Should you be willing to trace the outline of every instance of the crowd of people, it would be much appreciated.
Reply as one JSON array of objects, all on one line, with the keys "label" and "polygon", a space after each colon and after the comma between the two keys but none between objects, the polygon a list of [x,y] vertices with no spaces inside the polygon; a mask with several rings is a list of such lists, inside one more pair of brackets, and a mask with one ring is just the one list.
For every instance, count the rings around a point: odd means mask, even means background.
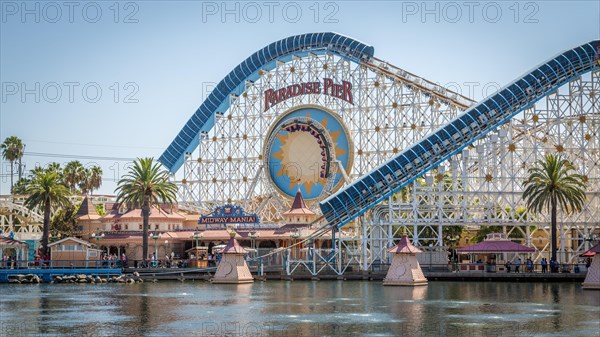
[{"label": "crowd of people", "polygon": [[[562,272],[560,269],[560,263],[552,258],[548,261],[546,258],[542,258],[540,262],[541,269],[541,273],[556,273],[560,272],[567,273],[571,272],[570,265],[563,265]],[[521,271],[522,262],[521,258],[517,258],[514,262],[508,261],[505,264],[505,268],[508,273],[512,272],[516,273],[520,273]],[[530,273],[535,271],[535,264],[531,258],[527,258],[525,264],[526,272],[530,272]],[[591,258],[587,258],[585,261],[586,269],[590,267],[591,263]],[[575,263],[574,272],[579,272],[579,266]]]},{"label": "crowd of people", "polygon": [[6,269],[12,268],[14,264],[15,258],[12,256],[5,254],[2,259],[2,264],[0,267]]},{"label": "crowd of people", "polygon": [[138,268],[186,268],[195,266],[190,261],[203,260],[207,261],[207,267],[215,267],[221,259],[221,254],[208,254],[207,256],[203,254],[197,257],[191,253],[187,258],[182,258],[178,255],[172,252],[170,255],[168,254],[162,259],[156,257],[155,253],[150,254],[146,262],[142,261],[135,261],[133,267]]},{"label": "crowd of people", "polygon": [[117,254],[113,254],[103,253],[101,256],[100,260],[102,261],[102,266],[106,268],[127,268],[128,266],[128,260],[125,254],[122,254],[120,258]]}]

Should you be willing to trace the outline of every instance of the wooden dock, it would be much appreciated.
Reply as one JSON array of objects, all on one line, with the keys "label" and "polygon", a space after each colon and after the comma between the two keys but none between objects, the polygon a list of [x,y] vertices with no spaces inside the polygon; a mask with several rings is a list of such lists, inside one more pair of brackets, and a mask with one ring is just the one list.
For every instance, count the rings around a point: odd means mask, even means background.
[{"label": "wooden dock", "polygon": [[[586,275],[585,273],[489,273],[483,272],[479,273],[465,272],[430,272],[424,271],[426,278],[430,281],[480,281],[503,282],[583,282]],[[283,276],[267,274],[267,279],[309,280],[360,280],[381,281],[386,277],[386,272],[349,272],[340,276],[334,273],[330,274],[321,274],[315,277],[308,273],[304,274],[295,274],[291,276],[283,275]]]},{"label": "wooden dock", "polygon": [[[199,269],[141,268],[127,268],[123,270],[116,268],[53,268],[49,269],[0,269],[0,283],[6,283],[11,276],[32,274],[38,276],[45,282],[50,282],[55,275],[77,275],[81,274],[105,277],[115,276],[137,272],[143,280],[151,282],[160,281],[208,281],[213,275],[216,268]],[[429,281],[462,281],[507,282],[581,282],[585,279],[586,273],[513,273],[473,272],[423,271]],[[383,271],[366,272],[360,271],[348,271],[342,275],[338,275],[332,272],[324,273],[314,276],[307,272],[296,272],[292,275],[287,275],[279,268],[267,268],[263,275],[258,275],[254,269],[253,274],[256,280],[306,280],[310,281],[319,280],[348,280],[382,281],[387,273]]]},{"label": "wooden dock", "polygon": [[[581,282],[585,279],[586,273],[500,273],[478,272],[450,272],[434,271],[432,272],[424,271],[425,276],[431,281],[482,281],[505,282]],[[262,276],[253,271],[256,280],[345,280],[349,281],[354,280],[381,281],[386,277],[386,272],[369,272],[353,271],[347,272],[342,275],[338,275],[334,273],[324,273],[314,276],[307,272],[297,272],[292,275],[286,275],[282,270],[267,270]],[[200,270],[194,271],[183,269],[159,269],[129,269],[124,272],[128,273],[132,273],[136,270],[144,280],[149,281],[173,280],[184,281],[191,280],[206,281],[210,279],[214,273],[214,270]]]}]

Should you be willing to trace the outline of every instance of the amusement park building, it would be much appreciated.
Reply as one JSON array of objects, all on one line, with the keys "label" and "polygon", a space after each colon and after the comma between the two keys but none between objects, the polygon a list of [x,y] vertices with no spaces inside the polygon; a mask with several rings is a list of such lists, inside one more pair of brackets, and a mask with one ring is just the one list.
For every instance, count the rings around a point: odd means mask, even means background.
[{"label": "amusement park building", "polygon": [[[249,226],[236,224],[207,226],[197,224],[201,214],[192,214],[178,210],[177,205],[161,205],[152,209],[149,219],[149,254],[153,253],[156,247],[157,258],[161,259],[171,254],[183,258],[187,258],[185,251],[196,245],[196,239],[199,246],[210,247],[226,243],[229,239],[231,229],[236,232],[236,239],[244,246],[267,250],[290,246],[291,243],[311,234],[315,229],[310,225],[316,217],[315,213],[308,209],[300,191],[299,191],[292,206],[285,214],[285,222],[278,225],[265,226],[260,224]],[[101,251],[120,256],[124,253],[130,261],[142,260],[142,238],[143,220],[140,208],[133,208],[115,203],[106,203],[107,214],[100,216],[90,198],[85,197],[77,214],[78,236],[90,242],[98,245]],[[325,235],[315,241],[315,248],[330,248],[330,236]]]},{"label": "amusement park building", "polygon": [[[341,34],[327,32],[296,35],[273,42],[248,57],[226,75],[192,115],[158,160],[171,172],[178,187],[178,207],[158,207],[151,212],[150,230],[162,234],[155,242],[159,257],[170,251],[183,252],[195,244],[194,233],[202,233],[199,244],[219,244],[229,239],[226,229],[197,225],[200,215],[224,205],[236,205],[260,218],[261,225],[236,227],[241,245],[284,247],[309,231],[320,234],[312,239],[324,243],[330,241],[340,258],[324,259],[338,263],[333,267],[339,275],[351,263],[359,263],[364,270],[391,258],[388,252],[404,229],[415,246],[445,252],[458,241],[451,233],[458,228],[463,233],[458,242],[466,244],[464,232],[489,227],[520,243],[535,248],[534,261],[549,258],[550,214],[527,212],[523,196],[523,183],[532,167],[549,154],[557,154],[569,161],[586,180],[586,200],[580,213],[558,213],[559,261],[574,262],[597,241],[600,230],[600,45],[599,39],[569,48],[556,46],[557,53],[479,102],[376,57],[374,47]],[[80,211],[81,236],[90,239],[92,233],[105,232],[104,237],[94,236],[100,245],[110,247],[111,254],[125,251],[130,259],[141,259],[141,211],[107,204],[105,216],[98,215],[88,200]],[[10,201],[9,212],[41,221],[41,217]],[[24,236],[33,226],[19,226]],[[13,228],[8,215],[3,229]],[[299,189],[303,202],[296,200]]]}]

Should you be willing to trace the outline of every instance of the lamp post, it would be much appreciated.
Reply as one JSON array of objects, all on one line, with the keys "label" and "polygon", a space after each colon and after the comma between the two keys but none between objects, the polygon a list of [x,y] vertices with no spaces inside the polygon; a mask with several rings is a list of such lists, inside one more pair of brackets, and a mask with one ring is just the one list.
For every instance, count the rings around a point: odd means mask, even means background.
[{"label": "lamp post", "polygon": [[595,241],[597,240],[597,237],[593,235],[590,233],[589,235],[584,238],[584,242],[585,240],[587,244],[586,250],[591,248],[589,247],[592,246],[593,246]]},{"label": "lamp post", "polygon": [[451,247],[450,245],[451,251],[451,259],[452,271],[456,271],[455,249],[455,244],[460,238],[460,236],[453,236],[448,238],[448,241],[450,241]]},{"label": "lamp post", "polygon": [[255,250],[256,250],[256,239],[260,236],[258,235],[260,234],[255,231],[251,231],[249,234],[249,236],[251,240],[251,248]]},{"label": "lamp post", "polygon": [[193,237],[195,240],[196,245],[194,246],[198,247],[198,241],[203,238],[203,232],[194,232]]},{"label": "lamp post", "polygon": [[430,273],[432,269],[432,249],[433,245],[431,242],[429,245],[429,252],[430,258],[429,269]]},{"label": "lamp post", "polygon": [[103,233],[99,234],[93,233],[91,234],[91,238],[96,240],[96,243],[99,248],[99,243],[105,236],[105,234]]},{"label": "lamp post", "polygon": [[157,240],[161,238],[161,237],[160,233],[154,232],[155,233],[151,234],[150,238],[154,240],[154,254],[155,260],[154,262],[156,265],[158,257],[157,256]]},{"label": "lamp post", "polygon": [[[300,236],[300,234],[298,228],[296,228],[295,231],[290,234],[291,242],[292,240],[292,245],[294,245],[296,241]],[[296,248],[294,248],[294,258],[297,258],[296,253]]]},{"label": "lamp post", "polygon": [[[96,233],[92,233],[91,236],[91,238],[96,240],[96,245],[98,246],[98,250],[100,247],[99,242],[104,238],[105,234],[103,233],[102,233],[98,235]],[[99,260],[101,260],[101,256],[98,256]]]}]

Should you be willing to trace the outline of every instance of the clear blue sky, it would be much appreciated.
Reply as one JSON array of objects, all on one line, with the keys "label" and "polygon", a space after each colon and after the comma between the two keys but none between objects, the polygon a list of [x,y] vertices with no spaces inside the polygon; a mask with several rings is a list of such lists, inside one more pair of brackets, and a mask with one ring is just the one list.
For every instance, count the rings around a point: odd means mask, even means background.
[{"label": "clear blue sky", "polygon": [[[0,11],[0,76],[2,87],[0,106],[0,140],[14,134],[24,140],[27,153],[127,158],[146,156],[159,157],[207,94],[206,87],[218,82],[234,67],[252,53],[271,42],[293,35],[310,32],[333,31],[355,38],[375,47],[375,56],[442,85],[459,86],[462,93],[479,100],[485,96],[481,89],[484,84],[504,85],[536,65],[564,50],[600,37],[600,6],[598,1],[492,2],[352,1],[314,2],[253,2],[137,1],[116,3],[109,1],[64,3],[2,1]],[[112,194],[116,183],[110,181],[123,172],[126,161],[83,158],[82,163],[97,163],[103,167],[105,181],[100,193]],[[37,163],[44,164],[50,161],[65,163],[72,158],[25,155],[24,160],[29,170]],[[7,164],[2,162],[0,194],[8,194]],[[479,83],[475,91],[469,92],[470,82]]]}]

